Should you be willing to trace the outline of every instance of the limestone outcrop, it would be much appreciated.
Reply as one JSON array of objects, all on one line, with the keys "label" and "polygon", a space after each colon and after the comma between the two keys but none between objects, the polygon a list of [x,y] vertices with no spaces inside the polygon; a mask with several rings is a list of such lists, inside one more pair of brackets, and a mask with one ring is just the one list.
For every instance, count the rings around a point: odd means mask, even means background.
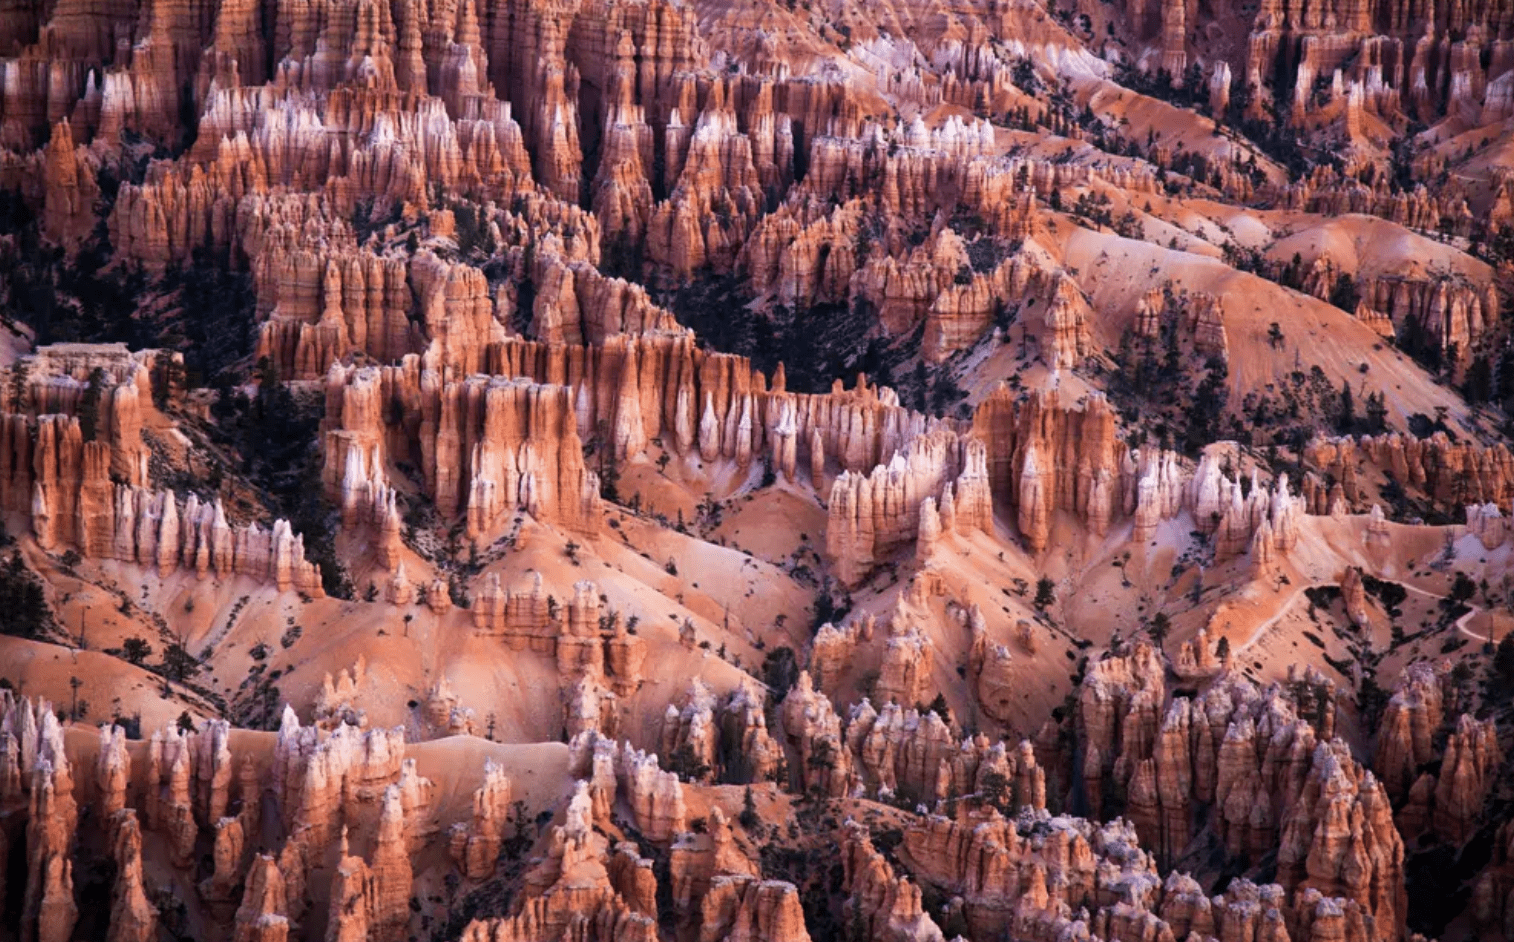
[{"label": "limestone outcrop", "polygon": [[1377,748],[1373,770],[1392,800],[1398,801],[1404,797],[1417,775],[1417,769],[1435,758],[1434,737],[1442,723],[1444,714],[1441,679],[1429,664],[1422,662],[1408,666],[1384,709],[1379,724]]},{"label": "limestone outcrop", "polygon": [[276,859],[267,855],[259,855],[253,861],[247,880],[242,902],[236,912],[234,942],[282,942],[288,938],[290,924],[286,911],[284,881]]},{"label": "limestone outcrop", "polygon": [[366,525],[381,545],[392,545],[395,515],[388,474],[389,462],[404,462],[422,470],[429,496],[443,516],[465,515],[470,536],[481,539],[509,525],[513,510],[525,509],[537,518],[586,531],[598,527],[598,478],[585,467],[570,388],[478,375],[459,382],[445,381],[411,355],[398,367],[347,368],[335,364],[326,377],[327,425],[323,438],[327,497],[342,507],[348,526]]},{"label": "limestone outcrop", "polygon": [[115,844],[112,851],[117,867],[116,883],[112,891],[112,901],[109,922],[108,942],[149,942],[156,937],[158,912],[147,897],[142,868],[141,850],[142,838],[140,825],[134,809],[121,809],[111,821],[111,827],[115,834]]},{"label": "limestone outcrop", "polygon": [[[224,721],[207,721],[191,732],[174,725],[154,733],[150,741],[127,741],[120,727],[103,727],[98,736],[78,737],[78,728],[63,729],[49,703],[16,699],[7,690],[0,700],[0,801],[24,820],[27,868],[12,874],[30,939],[67,939],[82,918],[97,919],[106,938],[128,942],[153,939],[161,918],[144,865],[172,867],[184,876],[194,904],[225,929],[225,937],[250,942],[286,941],[300,927],[316,862],[338,849],[331,893],[331,931],[336,938],[398,938],[408,933],[417,856],[440,828],[433,819],[435,785],[419,774],[398,730],[303,726],[287,711],[279,734],[230,730]],[[473,823],[457,822],[474,840],[464,840],[464,861],[493,864],[504,828],[510,783],[494,768],[486,771]],[[94,859],[97,836],[104,837],[103,852],[113,863],[105,913],[81,914],[73,861]],[[76,793],[90,796],[91,808],[113,809],[83,844],[78,831],[81,812]],[[87,782],[78,780],[70,751],[93,772]],[[206,855],[205,879],[191,884],[202,848]],[[267,831],[258,827],[265,804],[275,813]],[[349,841],[361,837],[367,856],[351,853]],[[268,854],[254,852],[270,834],[275,843]]]},{"label": "limestone outcrop", "polygon": [[944,939],[943,933],[921,909],[921,888],[896,875],[894,868],[875,848],[866,829],[855,822],[846,823],[842,858],[845,868],[845,889],[851,894],[843,906],[849,917],[865,927],[869,938],[889,942],[933,942]]},{"label": "limestone outcrop", "polygon": [[713,878],[708,892],[704,895],[698,939],[703,940],[729,938],[750,939],[754,942],[805,942],[811,938],[806,928],[798,891],[794,885],[785,881],[756,879],[748,877],[721,875]]},{"label": "limestone outcrop", "polygon": [[1480,721],[1463,713],[1447,742],[1435,792],[1432,825],[1436,833],[1445,840],[1459,844],[1468,840],[1477,829],[1485,801],[1492,787],[1502,757],[1493,720]]},{"label": "limestone outcrop", "polygon": [[[6,637],[0,712],[0,904],[21,942],[145,942],[161,934],[254,942],[401,940],[443,933],[473,942],[739,942],[1013,940],[1032,942],[1411,942],[1409,897],[1440,885],[1404,849],[1450,851],[1472,902],[1455,929],[1514,937],[1514,830],[1504,824],[1493,685],[1466,683],[1475,642],[1500,631],[1514,501],[1514,459],[1499,433],[1514,176],[1504,166],[1514,101],[1514,6],[1499,4],[1109,2],[1083,16],[1043,4],[904,0],[729,4],[678,0],[0,0],[0,288],[9,336],[0,346],[0,500],[17,599],[79,637]],[[319,411],[319,481],[254,452],[271,402]],[[138,637],[206,653],[198,676],[148,683]],[[1445,594],[1443,636],[1402,637],[1387,580],[1406,586],[1416,616]],[[1348,624],[1314,633],[1295,616],[1337,582]],[[1132,389],[1125,338],[1166,357]],[[56,342],[99,331],[184,352]],[[1383,434],[1300,441],[1310,428],[1379,428]],[[1387,394],[1356,417],[1340,388]],[[1371,684],[1401,676],[1385,705]]]}]

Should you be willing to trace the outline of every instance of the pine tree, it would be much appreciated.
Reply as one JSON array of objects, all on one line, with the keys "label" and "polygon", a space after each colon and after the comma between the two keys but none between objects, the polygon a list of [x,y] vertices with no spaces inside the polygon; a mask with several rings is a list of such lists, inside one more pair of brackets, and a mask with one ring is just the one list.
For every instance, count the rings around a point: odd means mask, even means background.
[{"label": "pine tree", "polygon": [[1344,380],[1340,398],[1340,413],[1338,423],[1338,431],[1343,434],[1349,434],[1353,431],[1356,421],[1354,398],[1349,380]]},{"label": "pine tree", "polygon": [[78,406],[78,417],[84,441],[91,442],[95,440],[98,432],[100,406],[106,377],[103,369],[97,366],[90,374],[87,386]]},{"label": "pine tree", "polygon": [[1514,693],[1514,633],[1509,633],[1499,642],[1492,660],[1492,677],[1491,692],[1496,702],[1506,702]]},{"label": "pine tree", "polygon": [[1493,374],[1492,365],[1486,356],[1478,356],[1472,360],[1466,371],[1462,386],[1462,394],[1469,403],[1475,405],[1491,400],[1493,396]]},{"label": "pine tree", "polygon": [[144,638],[134,636],[126,639],[122,644],[122,653],[126,660],[135,665],[142,665],[152,653],[152,647]]},{"label": "pine tree", "polygon": [[1049,577],[1043,576],[1037,581],[1036,594],[1032,603],[1038,610],[1043,611],[1056,602],[1055,584]]},{"label": "pine tree", "polygon": [[757,812],[752,790],[749,786],[744,789],[742,810],[737,817],[739,822],[747,831],[754,831],[760,824],[760,817]]},{"label": "pine tree", "polygon": [[1374,434],[1379,433],[1385,430],[1387,425],[1387,412],[1384,395],[1380,393],[1369,393],[1366,402],[1366,412],[1367,432]]}]

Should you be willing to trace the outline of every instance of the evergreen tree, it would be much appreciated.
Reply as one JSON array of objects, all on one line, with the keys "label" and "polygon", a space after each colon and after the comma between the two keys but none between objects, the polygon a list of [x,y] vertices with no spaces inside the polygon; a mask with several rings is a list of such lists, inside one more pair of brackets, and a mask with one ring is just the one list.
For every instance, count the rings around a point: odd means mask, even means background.
[{"label": "evergreen tree", "polygon": [[135,665],[142,665],[152,653],[152,647],[144,638],[134,636],[126,639],[122,644],[122,653],[126,660]]},{"label": "evergreen tree", "polygon": [[5,612],[5,617],[0,619],[0,633],[22,638],[37,639],[46,637],[55,626],[41,580],[26,565],[19,551],[14,551],[7,565],[0,567],[0,612]]},{"label": "evergreen tree", "polygon": [[754,831],[762,823],[756,808],[754,796],[749,786],[744,789],[742,809],[738,816],[739,823],[748,831]]},{"label": "evergreen tree", "polygon": [[77,415],[84,441],[91,442],[97,438],[100,406],[106,378],[103,368],[97,367],[90,374],[87,386],[79,404]]},{"label": "evergreen tree", "polygon": [[1492,670],[1491,687],[1492,698],[1498,702],[1507,702],[1514,693],[1514,633],[1509,633],[1498,643],[1491,665]]},{"label": "evergreen tree", "polygon": [[1360,298],[1359,292],[1354,278],[1351,274],[1343,272],[1337,278],[1332,288],[1329,299],[1331,304],[1348,313],[1354,314]]},{"label": "evergreen tree", "polygon": [[178,682],[183,682],[198,673],[201,668],[200,664],[181,644],[175,643],[165,649],[162,656],[161,673],[169,679]]},{"label": "evergreen tree", "polygon": [[1486,355],[1473,358],[1467,369],[1462,386],[1462,394],[1469,404],[1475,405],[1490,401],[1493,397],[1494,385],[1492,365]]},{"label": "evergreen tree", "polygon": [[1055,584],[1049,577],[1043,575],[1037,582],[1036,593],[1032,604],[1039,610],[1044,611],[1056,601]]},{"label": "evergreen tree", "polygon": [[1340,433],[1349,434],[1353,431],[1356,421],[1354,398],[1349,379],[1344,381],[1340,396],[1340,412],[1337,426]]},{"label": "evergreen tree", "polygon": [[1380,392],[1368,394],[1365,407],[1367,432],[1375,435],[1385,430],[1387,426],[1387,412],[1384,395]]}]

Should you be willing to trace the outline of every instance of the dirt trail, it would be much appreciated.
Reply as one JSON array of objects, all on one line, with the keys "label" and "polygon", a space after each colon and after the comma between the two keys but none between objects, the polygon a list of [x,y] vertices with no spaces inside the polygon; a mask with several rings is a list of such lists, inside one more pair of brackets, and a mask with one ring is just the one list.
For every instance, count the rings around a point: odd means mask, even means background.
[{"label": "dirt trail", "polygon": [[[1256,628],[1252,635],[1236,649],[1236,654],[1245,651],[1258,641],[1280,618],[1284,616],[1307,590],[1321,586],[1338,586],[1338,583],[1321,583],[1299,587],[1276,613]],[[1471,619],[1477,616],[1483,610],[1466,602],[1470,610],[1454,623],[1458,631],[1476,640],[1485,641],[1483,637],[1472,632],[1467,626]],[[1399,583],[1407,590],[1429,598],[1440,600],[1446,598],[1404,583]]]}]

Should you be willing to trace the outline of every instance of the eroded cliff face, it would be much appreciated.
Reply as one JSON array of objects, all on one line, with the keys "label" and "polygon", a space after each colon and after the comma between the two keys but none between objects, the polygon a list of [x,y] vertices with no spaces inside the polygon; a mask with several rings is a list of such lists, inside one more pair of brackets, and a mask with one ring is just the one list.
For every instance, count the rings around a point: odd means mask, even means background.
[{"label": "eroded cliff face", "polygon": [[584,466],[576,416],[569,387],[479,376],[460,381],[444,381],[438,371],[423,370],[414,354],[395,367],[333,367],[326,377],[327,429],[323,434],[324,480],[328,498],[343,509],[343,522],[350,528],[368,526],[386,559],[397,560],[398,518],[388,474],[389,461],[420,468],[428,494],[444,517],[466,514],[470,537],[496,532],[516,507],[526,508],[537,518],[592,532],[599,525],[597,477]]},{"label": "eroded cliff face", "polygon": [[[6,681],[61,702],[67,683],[107,686],[120,726],[5,693],[0,717],[0,887],[23,940],[1219,940],[1222,942],[1398,942],[1433,924],[1409,904],[1430,883],[1414,855],[1455,849],[1467,924],[1486,936],[1514,924],[1497,709],[1435,650],[1479,664],[1474,642],[1500,632],[1514,462],[1447,385],[1387,348],[1444,358],[1446,379],[1501,387],[1500,226],[1514,221],[1502,123],[1514,112],[1510,12],[1502,6],[1132,3],[1067,10],[983,0],[758,5],[675,0],[0,0],[0,293],[38,337],[157,336],[212,274],[247,285],[223,376],[187,375],[204,361],[109,346],[31,342],[0,388],[0,506],[23,522],[11,574],[39,572],[43,603],[74,614],[108,593],[131,628],[205,650],[201,681],[155,682],[121,649],[4,638]],[[252,364],[322,415],[301,533],[258,516],[231,414]],[[1335,427],[1366,427],[1317,392],[1389,390],[1388,432],[1306,440]],[[1129,387],[1125,340],[1164,356],[1149,379],[1181,390],[1159,418]],[[1447,616],[1414,633],[1380,596],[1383,579]],[[1296,415],[1253,422],[1258,396],[1288,387]],[[322,599],[323,574],[364,576],[363,598]],[[128,740],[134,709],[186,715]],[[1425,439],[1395,431],[1433,414],[1447,428]],[[184,455],[215,456],[214,494]]]},{"label": "eroded cliff face", "polygon": [[149,471],[149,448],[142,434],[144,416],[154,409],[152,373],[174,355],[154,350],[131,355],[123,346],[62,345],[45,348],[26,362],[21,382],[7,385],[0,422],[5,457],[0,475],[0,500],[8,509],[29,515],[37,545],[46,551],[71,548],[84,557],[133,563],[166,577],[179,569],[222,579],[243,577],[319,598],[323,591],[319,569],[305,558],[303,539],[281,518],[266,529],[255,521],[233,526],[220,499],[203,501],[194,492],[181,499],[170,489],[154,489]]},{"label": "eroded cliff face", "polygon": [[1441,432],[1424,439],[1402,434],[1322,439],[1312,442],[1304,454],[1307,467],[1326,478],[1304,483],[1312,513],[1327,513],[1338,496],[1352,511],[1377,499],[1368,487],[1384,474],[1458,517],[1466,506],[1492,504],[1506,510],[1514,476],[1514,458],[1505,444],[1482,445],[1471,441],[1454,442]]},{"label": "eroded cliff face", "polygon": [[[89,743],[61,727],[50,704],[3,696],[3,805],[25,823],[26,868],[9,876],[26,892],[23,929],[36,939],[67,939],[79,919],[72,865],[102,851],[78,842],[80,798],[109,810],[106,855],[116,863],[108,923],[112,939],[152,939],[160,914],[145,892],[142,847],[146,841],[182,876],[196,873],[195,848],[214,845],[214,870],[183,903],[213,926],[223,908],[230,939],[287,939],[320,922],[311,907],[327,899],[324,923],[329,938],[401,938],[414,931],[413,888],[428,846],[447,847],[462,878],[478,884],[492,876],[505,841],[525,834],[528,823],[511,812],[513,782],[503,767],[487,761],[463,819],[446,826],[433,780],[419,774],[401,730],[303,726],[287,709],[278,734],[231,734],[225,723],[210,722],[188,732],[175,727],[154,733],[150,742],[127,741],[119,728],[106,727]],[[591,938],[656,938],[657,876],[629,842],[614,845],[599,832],[620,820],[673,851],[682,909],[715,937],[741,925],[775,942],[808,939],[793,885],[759,878],[717,807],[712,839],[689,833],[680,782],[650,755],[590,733],[574,740],[568,765],[583,775],[557,826],[543,838],[544,855],[530,868],[510,919],[473,923],[463,937],[534,938],[554,935],[571,925],[598,926]],[[79,775],[67,755],[70,749],[93,762],[93,775]]]},{"label": "eroded cliff face", "polygon": [[[990,811],[989,820],[936,818],[905,838],[910,855],[941,885],[972,891],[966,898],[968,923],[989,932],[1031,921],[1044,924],[1035,938],[1067,918],[1068,906],[1120,872],[1125,886],[1140,873],[1146,889],[1099,919],[1170,923],[1172,931],[1222,935],[1224,920],[1242,918],[1244,899],[1271,898],[1292,937],[1331,938],[1345,919],[1347,937],[1401,939],[1407,904],[1402,888],[1404,848],[1384,786],[1353,759],[1345,742],[1331,738],[1336,708],[1330,686],[1319,677],[1301,678],[1297,689],[1318,691],[1305,704],[1295,701],[1294,686],[1261,689],[1236,674],[1221,674],[1195,697],[1166,695],[1162,658],[1151,648],[1139,643],[1132,653],[1091,663],[1079,694],[1070,760],[1082,767],[1065,802],[1098,818],[1118,810],[1125,820],[1100,830],[1078,821],[1029,834]],[[1207,841],[1238,860],[1277,850],[1277,885],[1256,887],[1241,880],[1194,913],[1192,879],[1173,871],[1164,882],[1157,871]],[[1095,862],[1107,857],[1119,863],[1110,873]],[[983,853],[1006,858],[990,865]]]},{"label": "eroded cliff face", "polygon": [[1493,772],[1503,761],[1494,720],[1446,711],[1447,673],[1420,662],[1407,671],[1385,707],[1378,735],[1376,767],[1397,807],[1396,818],[1399,831],[1408,838],[1432,837],[1453,845],[1464,845],[1481,824],[1484,805],[1493,786]]},{"label": "eroded cliff face", "polygon": [[[393,367],[332,367],[326,378],[325,479],[328,497],[343,508],[344,524],[367,530],[387,566],[397,559],[398,518],[389,476],[396,462],[421,468],[427,494],[444,517],[465,516],[470,538],[481,539],[507,529],[514,508],[526,509],[538,520],[593,534],[600,521],[597,477],[582,463],[583,442],[593,441],[619,464],[661,453],[712,464],[728,460],[744,468],[760,458],[793,483],[807,467],[810,484],[830,497],[827,546],[851,583],[874,559],[916,539],[920,500],[938,496],[956,526],[988,530],[992,514],[984,446],[942,422],[901,407],[893,390],[860,383],[854,391],[837,386],[828,394],[798,394],[784,388],[781,373],[771,383],[741,358],[704,354],[683,331],[653,337],[613,338],[602,345],[578,346],[510,340],[488,347],[485,356],[495,374],[447,382],[412,354]],[[835,465],[843,470],[824,488]],[[893,454],[887,468],[874,465]]]}]

